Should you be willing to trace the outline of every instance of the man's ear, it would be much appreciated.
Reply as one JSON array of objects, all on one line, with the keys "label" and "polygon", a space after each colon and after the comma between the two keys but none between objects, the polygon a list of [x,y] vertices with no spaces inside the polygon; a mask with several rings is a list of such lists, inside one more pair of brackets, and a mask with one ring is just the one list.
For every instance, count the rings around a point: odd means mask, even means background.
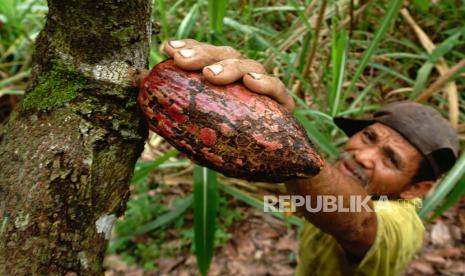
[{"label": "man's ear", "polygon": [[409,186],[407,189],[400,193],[400,197],[404,199],[411,199],[420,197],[421,198],[425,196],[431,189],[433,186],[435,182],[433,181],[421,181]]}]

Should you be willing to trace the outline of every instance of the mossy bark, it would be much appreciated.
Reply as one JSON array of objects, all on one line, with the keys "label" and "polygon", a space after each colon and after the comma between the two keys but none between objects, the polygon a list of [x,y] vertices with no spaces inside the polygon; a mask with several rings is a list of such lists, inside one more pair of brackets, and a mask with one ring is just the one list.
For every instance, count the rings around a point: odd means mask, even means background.
[{"label": "mossy bark", "polygon": [[118,0],[48,0],[49,12],[44,29],[37,39],[31,79],[23,103],[0,132],[0,275],[102,275],[102,263],[113,221],[124,211],[129,192],[128,187],[134,164],[142,150],[147,133],[142,117],[135,104],[136,91],[127,80],[128,67],[146,67],[151,33],[151,0],[122,1]]}]

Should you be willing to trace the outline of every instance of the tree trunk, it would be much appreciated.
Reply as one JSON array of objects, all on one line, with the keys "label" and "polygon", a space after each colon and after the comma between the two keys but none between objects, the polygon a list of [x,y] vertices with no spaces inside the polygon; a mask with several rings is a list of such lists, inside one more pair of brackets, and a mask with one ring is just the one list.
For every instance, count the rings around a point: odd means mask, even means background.
[{"label": "tree trunk", "polygon": [[30,82],[23,102],[0,132],[0,275],[102,275],[102,263],[112,226],[116,218],[124,211],[129,192],[128,187],[134,164],[141,152],[147,132],[135,100],[137,92],[127,79],[129,66],[146,67],[151,33],[151,1],[147,0],[48,0],[49,11],[44,29],[37,39]]}]

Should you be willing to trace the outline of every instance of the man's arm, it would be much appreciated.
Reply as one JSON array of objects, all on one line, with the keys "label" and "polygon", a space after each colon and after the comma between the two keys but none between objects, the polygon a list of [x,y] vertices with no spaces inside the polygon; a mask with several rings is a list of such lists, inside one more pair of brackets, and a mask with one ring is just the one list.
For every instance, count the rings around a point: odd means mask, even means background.
[{"label": "man's arm", "polygon": [[[298,209],[304,216],[309,221],[323,231],[332,235],[348,253],[357,258],[363,258],[375,240],[377,228],[376,216],[374,212],[370,212],[361,208],[360,212],[338,212],[337,210],[333,212],[324,212],[324,210],[317,212],[308,212],[304,205]],[[310,196],[312,209],[316,208],[317,200],[317,196],[326,195],[333,196],[339,199],[342,197],[344,207],[349,209],[351,197],[360,196],[362,201],[368,195],[362,186],[344,174],[327,162],[325,162],[324,166],[319,174],[313,178],[290,181],[286,183],[287,190],[293,195]],[[373,202],[370,200],[367,205],[373,210]]]},{"label": "man's arm", "polygon": [[[218,85],[228,84],[241,79],[246,87],[257,93],[271,97],[291,111],[296,107],[291,96],[287,94],[283,83],[276,77],[267,75],[264,67],[259,62],[242,58],[239,52],[229,47],[215,46],[189,39],[166,42],[163,47],[165,52],[173,58],[178,66],[187,70],[201,70],[208,81]],[[348,253],[361,258],[368,250],[374,241],[376,233],[376,218],[374,213],[370,213],[362,211],[357,213],[304,213],[306,218],[315,225],[334,236]],[[304,196],[309,195],[316,198],[317,195],[342,195],[347,208],[350,195],[359,195],[363,197],[368,195],[363,188],[348,177],[342,174],[327,162],[321,173],[312,179],[292,181],[286,184],[291,193]],[[371,200],[368,206],[372,206]]]}]

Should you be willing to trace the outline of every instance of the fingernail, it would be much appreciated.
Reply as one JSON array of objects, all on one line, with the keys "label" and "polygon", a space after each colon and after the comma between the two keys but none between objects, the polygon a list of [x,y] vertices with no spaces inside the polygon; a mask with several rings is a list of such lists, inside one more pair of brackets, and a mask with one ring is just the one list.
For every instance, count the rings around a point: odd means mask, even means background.
[{"label": "fingernail", "polygon": [[184,41],[180,40],[172,40],[174,41],[170,41],[168,42],[171,47],[176,48],[180,48],[185,46],[187,44]]},{"label": "fingernail", "polygon": [[208,68],[215,76],[219,74],[223,71],[223,66],[218,64],[214,64],[214,65],[207,66],[207,70]]},{"label": "fingernail", "polygon": [[251,72],[249,72],[248,75],[252,77],[252,78],[256,80],[260,80],[262,77],[260,76],[262,75],[257,73]]},{"label": "fingernail", "polygon": [[186,58],[190,58],[194,56],[196,54],[195,50],[191,49],[182,49],[178,51],[182,57]]}]

